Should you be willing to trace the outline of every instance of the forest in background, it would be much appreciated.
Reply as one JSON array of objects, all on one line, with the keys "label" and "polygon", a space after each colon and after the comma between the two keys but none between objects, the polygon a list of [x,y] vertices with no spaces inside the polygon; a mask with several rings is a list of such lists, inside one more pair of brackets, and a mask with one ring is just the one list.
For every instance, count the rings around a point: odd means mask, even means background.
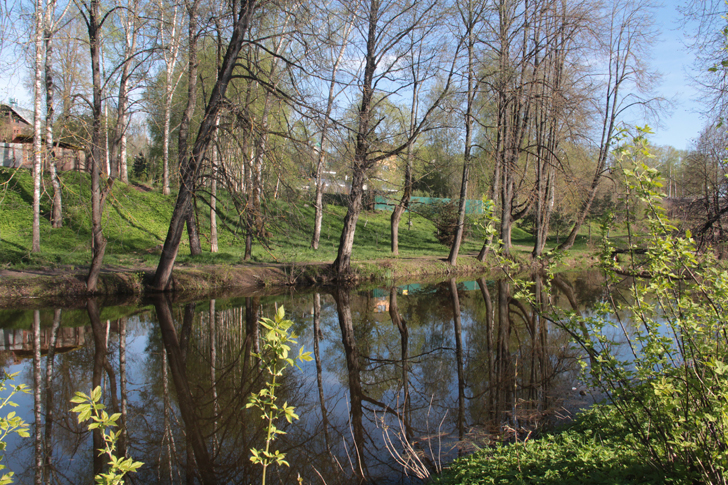
[{"label": "forest in background", "polygon": [[[652,2],[472,0],[436,1],[367,0],[326,3],[248,0],[214,4],[196,0],[181,2],[130,1],[65,3],[54,0],[38,0],[34,5],[10,4],[3,18],[4,58],[13,53],[31,74],[34,103],[33,252],[40,252],[41,197],[53,201],[46,222],[57,228],[63,224],[62,174],[55,169],[54,146],[59,141],[86,148],[91,176],[90,219],[93,254],[87,288],[93,292],[106,248],[103,211],[114,180],[136,183],[178,195],[161,253],[154,288],[166,289],[183,234],[188,236],[191,255],[202,253],[198,225],[209,225],[210,252],[217,252],[218,191],[234,207],[236,232],[244,235],[244,260],[251,259],[253,245],[268,243],[272,201],[305,202],[312,206],[311,248],[319,248],[326,192],[344,192],[346,208],[333,269],[342,276],[349,272],[358,218],[373,195],[385,195],[393,205],[389,231],[391,255],[399,254],[399,226],[413,196],[449,198],[449,263],[455,266],[466,224],[465,200],[491,200],[494,230],[483,238],[479,259],[484,260],[489,239],[497,237],[504,255],[509,255],[516,223],[534,235],[533,257],[542,256],[549,234],[566,234],[557,249],[568,250],[586,222],[622,213],[612,152],[632,121],[656,122],[667,102],[653,93],[659,76],[649,65],[650,49],[657,33]],[[707,125],[690,151],[657,147],[648,163],[663,172],[668,209],[705,242],[715,245],[723,240],[721,218],[728,209],[724,196],[726,136],[720,122],[723,110],[725,4],[715,2],[689,2],[682,7],[686,21],[698,26],[690,42],[696,56],[696,79],[704,87]],[[46,172],[52,186],[41,191],[41,174]]]}]

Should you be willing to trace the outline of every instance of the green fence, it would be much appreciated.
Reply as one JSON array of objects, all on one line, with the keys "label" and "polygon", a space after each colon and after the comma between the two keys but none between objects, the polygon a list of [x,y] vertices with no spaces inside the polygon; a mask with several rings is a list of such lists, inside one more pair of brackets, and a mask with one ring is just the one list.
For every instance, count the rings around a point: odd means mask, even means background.
[{"label": "green fence", "polygon": [[[410,204],[410,209],[416,212],[417,210],[417,205],[427,205],[441,203],[446,204],[452,200],[448,198],[412,197],[411,197]],[[393,199],[382,196],[376,196],[374,208],[375,210],[392,211],[399,201],[399,199]],[[466,214],[483,214],[484,209],[482,200],[471,200],[466,200]]]}]

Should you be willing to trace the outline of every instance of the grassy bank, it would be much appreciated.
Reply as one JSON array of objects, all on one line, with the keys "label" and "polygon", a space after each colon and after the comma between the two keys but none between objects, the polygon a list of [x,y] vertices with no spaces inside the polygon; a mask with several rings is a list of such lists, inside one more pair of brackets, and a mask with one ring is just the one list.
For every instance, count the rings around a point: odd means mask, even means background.
[{"label": "grassy bank", "polygon": [[[50,225],[50,193],[43,194],[41,208],[41,253],[31,255],[32,217],[32,177],[28,171],[0,169],[2,192],[0,196],[0,264],[16,268],[87,264],[91,257],[90,184],[88,174],[73,172],[63,173],[63,227],[55,230]],[[108,197],[103,216],[104,235],[109,240],[104,264],[128,266],[154,265],[165,236],[175,201],[175,195],[167,196],[143,186],[123,184],[117,181]],[[335,257],[346,207],[328,204],[324,216],[320,248],[316,251],[310,249],[314,213],[313,206],[304,202],[293,205],[276,199],[266,203],[266,229],[270,235],[265,244],[255,241],[252,262],[331,262]],[[232,203],[225,194],[221,194],[219,206],[219,254],[210,254],[209,210],[202,201],[198,201],[197,211],[204,254],[194,260],[198,263],[237,263],[242,261],[244,241]],[[389,212],[363,212],[358,225],[354,248],[354,260],[366,260],[385,257],[389,252]],[[417,214],[406,215],[400,233],[400,253],[402,257],[429,256],[447,256],[449,250],[436,240],[434,224]],[[179,256],[180,263],[191,262],[187,249],[188,245],[185,234]],[[463,246],[463,253],[478,251],[479,243],[469,239]],[[44,186],[50,192],[50,180],[44,180]]]},{"label": "grassy bank", "polygon": [[[197,210],[203,254],[196,257],[189,256],[187,234],[184,235],[177,261],[176,280],[182,289],[192,288],[288,284],[326,280],[325,265],[335,259],[346,207],[327,203],[324,214],[320,248],[314,252],[310,247],[315,208],[303,197],[295,203],[268,199],[264,208],[267,237],[265,241],[255,241],[251,262],[243,262],[244,237],[234,205],[227,194],[220,193],[218,206],[219,253],[210,253],[210,226],[209,209],[202,198],[197,201]],[[0,289],[4,297],[47,296],[52,292],[83,293],[84,271],[91,258],[90,183],[88,174],[76,172],[62,173],[63,199],[63,228],[53,229],[50,224],[51,192],[50,179],[43,180],[44,191],[41,202],[41,253],[31,253],[32,221],[32,177],[29,171],[0,168],[0,269],[25,271],[36,270],[46,273],[46,280],[14,281]],[[175,195],[165,196],[158,190],[138,184],[124,184],[116,181],[107,199],[103,217],[104,236],[108,239],[101,293],[139,293],[145,280],[156,266],[175,201]],[[390,257],[390,211],[364,211],[359,219],[354,246],[352,268],[363,279],[385,279],[407,275],[427,275],[450,274],[454,270],[442,261],[450,250],[437,240],[435,224],[416,213],[406,213],[400,227],[400,256]],[[463,242],[457,272],[462,273],[484,270],[483,266],[473,258],[483,242],[470,237]],[[515,227],[513,234],[514,252],[526,260],[534,239],[529,234]],[[570,254],[569,266],[584,264],[589,252],[584,238]]]}]

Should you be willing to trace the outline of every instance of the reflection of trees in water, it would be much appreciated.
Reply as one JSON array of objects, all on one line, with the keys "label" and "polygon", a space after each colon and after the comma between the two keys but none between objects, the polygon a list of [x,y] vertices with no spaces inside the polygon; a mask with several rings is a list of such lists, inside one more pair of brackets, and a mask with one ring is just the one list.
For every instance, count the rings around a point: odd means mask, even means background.
[{"label": "reflection of trees in water", "polygon": [[[390,289],[389,314],[392,332],[374,331],[365,316],[360,327],[352,308],[367,308],[366,298],[348,300],[340,289],[336,296],[347,367],[351,422],[354,442],[358,444],[361,455],[370,459],[369,465],[362,465],[363,471],[375,473],[370,464],[382,459],[381,443],[373,436],[374,412],[389,409],[398,413],[401,427],[408,439],[427,451],[431,440],[436,439],[438,423],[446,416],[446,432],[465,450],[475,428],[499,435],[509,429],[523,431],[539,426],[559,402],[557,394],[572,384],[576,371],[574,356],[569,354],[566,334],[553,328],[531,306],[513,298],[511,284],[507,280],[496,281],[493,292],[483,279],[478,282],[479,292],[465,292],[453,280],[421,298],[398,298],[397,289]],[[544,298],[541,279],[533,277],[536,302]],[[369,389],[374,389],[379,395],[368,394]],[[443,319],[444,307],[449,315]]]},{"label": "reflection of trees in water", "polygon": [[[301,342],[313,347],[314,361],[301,372],[287,371],[279,391],[282,400],[294,405],[302,421],[280,425],[288,432],[273,444],[287,456],[292,468],[278,468],[270,483],[295,483],[297,473],[310,482],[349,483],[385,479],[396,482],[402,471],[391,459],[382,441],[381,418],[404,435],[421,454],[438,453],[437,442],[443,439],[443,450],[468,451],[468,441],[486,431],[491,437],[506,428],[533,428],[559,403],[559,392],[573,377],[566,336],[538,316],[529,305],[514,299],[509,281],[487,282],[481,278],[473,292],[453,280],[409,294],[395,288],[376,294],[338,289],[327,295],[286,296],[286,314],[294,320]],[[142,328],[147,338],[144,352],[126,345],[127,320],[102,322],[93,301],[89,305],[88,345],[74,352],[54,355],[51,372],[53,392],[45,395],[45,420],[44,451],[59,479],[92,475],[91,447],[67,409],[74,390],[88,390],[100,381],[111,409],[120,409],[128,426],[128,454],[147,463],[136,479],[140,483],[252,483],[258,480],[261,468],[249,462],[249,449],[263,446],[262,422],[257,411],[244,409],[250,392],[260,389],[260,365],[253,355],[260,350],[258,319],[273,312],[272,301],[252,297],[231,302],[220,300],[196,304],[172,304],[164,296],[154,302],[157,324],[129,320],[132,330]],[[568,306],[579,295],[572,278],[557,282],[555,299]],[[533,278],[536,302],[543,298],[540,279]],[[64,460],[71,455],[74,460],[69,466]]]},{"label": "reflection of trees in water", "polygon": [[[479,285],[489,316],[483,323],[473,328],[470,336],[471,350],[468,381],[472,392],[471,420],[473,424],[484,428],[491,433],[532,431],[548,421],[561,404],[577,375],[576,356],[570,350],[568,334],[554,327],[529,304],[513,298],[511,283],[503,279],[494,283],[496,305],[486,282],[481,280]],[[532,288],[535,305],[545,307],[550,297],[545,291],[541,276],[532,274]],[[488,380],[479,380],[469,377],[479,372],[488,376]]]}]

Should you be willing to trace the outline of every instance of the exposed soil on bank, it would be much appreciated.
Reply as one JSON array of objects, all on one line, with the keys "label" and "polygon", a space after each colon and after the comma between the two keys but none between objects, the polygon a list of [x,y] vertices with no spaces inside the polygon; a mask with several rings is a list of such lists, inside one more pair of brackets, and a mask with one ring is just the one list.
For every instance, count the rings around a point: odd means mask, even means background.
[{"label": "exposed soil on bank", "polygon": [[[314,285],[324,286],[332,284],[359,284],[369,281],[389,281],[414,278],[423,279],[429,277],[455,277],[501,271],[493,262],[480,263],[473,254],[460,257],[456,267],[450,266],[444,258],[434,257],[394,258],[366,261],[356,261],[352,263],[352,274],[343,280],[335,278],[328,263],[249,263],[234,265],[201,265],[187,264],[175,266],[169,291],[176,293],[202,293],[234,288],[245,291],[291,287],[302,287]],[[97,292],[92,295],[87,291],[85,283],[87,268],[69,267],[20,270],[0,269],[0,307],[16,306],[19,300],[52,298],[57,299],[93,296],[119,296],[130,295],[143,296],[149,293],[147,285],[152,281],[155,267],[104,267],[100,276]],[[593,258],[583,255],[561,263],[565,267],[584,267],[592,264]],[[522,265],[523,270],[529,269],[527,265]]]}]

